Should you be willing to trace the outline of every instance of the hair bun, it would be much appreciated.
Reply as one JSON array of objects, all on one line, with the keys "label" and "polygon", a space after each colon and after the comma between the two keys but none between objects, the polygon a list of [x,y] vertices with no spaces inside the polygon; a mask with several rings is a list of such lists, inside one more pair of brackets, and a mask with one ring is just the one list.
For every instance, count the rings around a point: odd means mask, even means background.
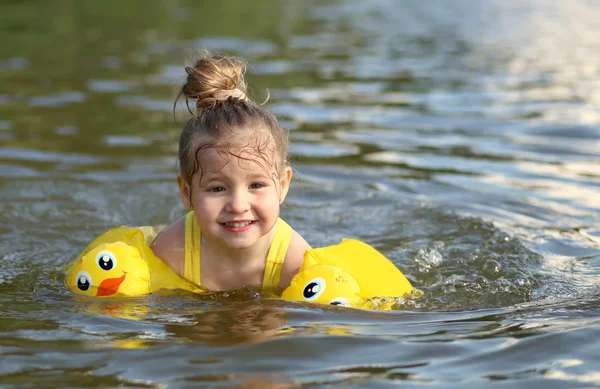
[{"label": "hair bun", "polygon": [[238,58],[218,55],[205,54],[196,59],[193,66],[186,66],[187,80],[179,93],[191,99],[196,99],[196,105],[197,109],[202,109],[213,106],[219,101],[225,101],[232,99],[247,100],[246,92],[247,88],[244,79],[244,75],[246,68],[246,63]]}]

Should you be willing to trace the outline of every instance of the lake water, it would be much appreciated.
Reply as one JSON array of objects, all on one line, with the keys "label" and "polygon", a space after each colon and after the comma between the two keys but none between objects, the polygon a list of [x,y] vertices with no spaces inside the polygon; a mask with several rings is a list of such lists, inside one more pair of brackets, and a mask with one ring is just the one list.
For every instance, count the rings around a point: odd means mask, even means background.
[{"label": "lake water", "polygon": [[[600,2],[590,0],[506,1],[454,0],[240,1],[49,1],[6,1],[0,4],[0,141],[0,386],[8,388],[102,387],[157,388],[237,387],[242,388],[320,388],[457,387],[600,388],[600,34]],[[336,244],[343,236],[365,240],[389,257],[426,294],[416,301],[399,301],[392,312],[356,310],[267,299],[248,291],[205,295],[162,293],[140,298],[91,300],[70,294],[62,285],[61,270],[96,235],[113,226],[166,224],[183,214],[174,178],[178,133],[187,116],[182,108],[173,119],[172,106],[186,58],[202,47],[245,57],[250,63],[248,78],[256,101],[265,99],[290,133],[295,176],[282,216],[314,246]]]}]

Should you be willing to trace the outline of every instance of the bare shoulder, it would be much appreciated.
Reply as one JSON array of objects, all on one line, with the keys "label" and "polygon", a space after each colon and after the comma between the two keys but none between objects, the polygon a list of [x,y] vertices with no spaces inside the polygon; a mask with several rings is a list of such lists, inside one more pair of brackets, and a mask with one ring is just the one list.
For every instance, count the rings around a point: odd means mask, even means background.
[{"label": "bare shoulder", "polygon": [[151,244],[151,248],[156,256],[162,259],[173,271],[182,276],[184,272],[185,254],[185,215],[174,222],[161,231]]},{"label": "bare shoulder", "polygon": [[283,289],[290,285],[291,280],[298,272],[304,260],[304,255],[307,250],[312,248],[311,247],[304,238],[294,230],[292,230],[292,236],[287,251],[281,274],[280,287]]}]

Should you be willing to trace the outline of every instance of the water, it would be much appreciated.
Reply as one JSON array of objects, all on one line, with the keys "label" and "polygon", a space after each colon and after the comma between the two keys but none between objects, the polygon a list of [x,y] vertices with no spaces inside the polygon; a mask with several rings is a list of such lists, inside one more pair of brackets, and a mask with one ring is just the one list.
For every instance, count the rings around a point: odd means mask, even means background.
[{"label": "water", "polygon": [[[209,2],[175,1],[4,2],[0,7],[0,253],[0,386],[9,388],[100,387],[164,388],[231,387],[245,388],[438,386],[467,388],[496,387],[590,388],[600,386],[600,223],[600,42],[600,4],[594,1],[394,1],[390,0]],[[199,48],[220,49],[250,60],[249,82],[258,101],[266,98],[291,134],[295,176],[282,216],[314,246],[337,243],[342,237],[356,237],[373,245],[395,262],[425,295],[419,300],[399,302],[392,312],[363,311],[266,299],[248,291],[200,295],[163,293],[132,299],[91,300],[69,294],[61,284],[61,270],[95,235],[118,224],[139,225],[167,223],[183,213],[174,179],[177,139],[186,112],[181,106],[174,122],[171,109],[185,58]]]}]

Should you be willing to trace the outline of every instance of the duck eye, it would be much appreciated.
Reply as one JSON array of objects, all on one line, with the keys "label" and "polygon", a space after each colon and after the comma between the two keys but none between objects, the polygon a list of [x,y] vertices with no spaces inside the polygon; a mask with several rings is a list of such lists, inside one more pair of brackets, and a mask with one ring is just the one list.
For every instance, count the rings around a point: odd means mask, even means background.
[{"label": "duck eye", "polygon": [[303,297],[307,300],[312,300],[318,298],[324,291],[326,287],[326,281],[322,278],[317,278],[308,282],[305,287],[303,291]]},{"label": "duck eye", "polygon": [[88,272],[82,271],[81,271],[77,273],[76,278],[76,285],[78,289],[82,291],[86,291],[89,290],[92,284],[92,279]]},{"label": "duck eye", "polygon": [[349,307],[351,306],[349,302],[346,298],[342,297],[337,297],[339,298],[336,298],[329,303],[329,305],[340,306]]},{"label": "duck eye", "polygon": [[116,256],[111,252],[107,250],[104,250],[97,254],[96,258],[96,262],[99,267],[103,270],[108,271],[112,269],[116,266]]}]

